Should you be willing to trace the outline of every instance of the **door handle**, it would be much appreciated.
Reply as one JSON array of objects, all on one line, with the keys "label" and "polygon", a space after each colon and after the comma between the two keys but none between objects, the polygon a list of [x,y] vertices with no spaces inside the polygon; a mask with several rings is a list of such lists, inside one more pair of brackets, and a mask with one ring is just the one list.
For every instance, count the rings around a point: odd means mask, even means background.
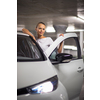
[{"label": "door handle", "polygon": [[82,72],[83,70],[83,68],[82,67],[78,67],[77,73],[78,72]]}]

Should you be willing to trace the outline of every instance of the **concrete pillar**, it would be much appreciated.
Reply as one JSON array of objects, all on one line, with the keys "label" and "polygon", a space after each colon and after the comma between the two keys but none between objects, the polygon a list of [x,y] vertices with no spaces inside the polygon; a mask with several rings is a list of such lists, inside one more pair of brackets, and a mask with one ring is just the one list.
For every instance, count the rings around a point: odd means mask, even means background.
[{"label": "concrete pillar", "polygon": [[84,32],[82,31],[80,31],[80,43],[81,51],[81,55],[85,54],[84,53],[83,50],[83,42]]}]

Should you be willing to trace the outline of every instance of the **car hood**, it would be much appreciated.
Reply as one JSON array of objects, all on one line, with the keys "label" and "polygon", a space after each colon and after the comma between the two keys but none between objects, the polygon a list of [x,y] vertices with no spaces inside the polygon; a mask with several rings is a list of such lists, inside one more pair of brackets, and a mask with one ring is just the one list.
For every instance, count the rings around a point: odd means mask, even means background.
[{"label": "car hood", "polygon": [[41,82],[47,79],[53,77],[51,76],[57,75],[55,70],[53,66],[49,60],[49,59],[45,61],[39,61],[35,62],[37,61],[33,62],[18,62],[17,65],[17,87],[18,89],[21,88],[28,86],[33,85],[37,83]]}]

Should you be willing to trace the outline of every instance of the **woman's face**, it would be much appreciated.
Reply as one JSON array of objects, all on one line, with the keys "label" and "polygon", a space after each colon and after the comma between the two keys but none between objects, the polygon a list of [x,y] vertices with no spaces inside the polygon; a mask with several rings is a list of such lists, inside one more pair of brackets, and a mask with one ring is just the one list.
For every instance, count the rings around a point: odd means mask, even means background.
[{"label": "woman's face", "polygon": [[37,31],[38,36],[43,36],[44,35],[46,26],[43,24],[39,24],[35,30]]}]

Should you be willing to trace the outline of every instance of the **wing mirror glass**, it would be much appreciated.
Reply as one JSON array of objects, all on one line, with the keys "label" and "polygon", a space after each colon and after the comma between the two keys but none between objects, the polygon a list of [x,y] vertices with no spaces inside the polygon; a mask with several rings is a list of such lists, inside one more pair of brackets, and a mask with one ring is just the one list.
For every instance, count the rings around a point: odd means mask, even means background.
[{"label": "wing mirror glass", "polygon": [[68,62],[74,57],[70,54],[66,53],[60,53],[56,55],[56,60],[60,62]]}]

